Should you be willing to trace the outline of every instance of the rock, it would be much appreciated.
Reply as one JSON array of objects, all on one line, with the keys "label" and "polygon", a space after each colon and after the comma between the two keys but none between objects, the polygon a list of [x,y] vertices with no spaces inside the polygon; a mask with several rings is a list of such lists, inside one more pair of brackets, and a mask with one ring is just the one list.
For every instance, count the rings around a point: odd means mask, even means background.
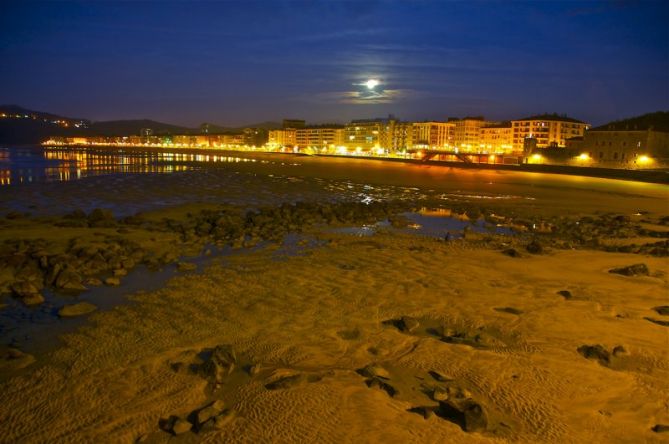
[{"label": "rock", "polygon": [[35,358],[33,356],[13,347],[0,346],[0,369],[6,369],[15,370],[24,368],[35,362]]},{"label": "rock", "polygon": [[428,372],[433,379],[440,382],[449,382],[453,380],[454,379],[442,373],[437,371],[432,370]]},{"label": "rock", "polygon": [[648,321],[665,327],[669,327],[669,321],[662,320],[656,319],[649,317],[644,317],[644,319]]},{"label": "rock", "polygon": [[177,265],[177,270],[180,271],[192,271],[197,269],[197,264],[188,262],[178,262]]},{"label": "rock", "polygon": [[417,329],[420,325],[419,321],[412,317],[406,316],[402,316],[397,323],[397,326],[401,331],[410,333]]},{"label": "rock", "polygon": [[617,345],[619,346],[614,347],[612,351],[613,356],[617,357],[629,355],[629,352],[621,345]]},{"label": "rock", "polygon": [[287,389],[303,383],[306,379],[304,375],[299,373],[297,374],[283,377],[265,385],[268,390]]},{"label": "rock", "polygon": [[390,373],[382,367],[375,365],[371,364],[361,369],[357,370],[358,373],[363,376],[372,378],[373,377],[379,377],[385,379],[390,379]]},{"label": "rock", "polygon": [[669,306],[658,306],[653,308],[654,311],[661,315],[669,316]]},{"label": "rock", "polygon": [[114,277],[122,277],[127,275],[128,273],[128,271],[126,269],[122,268],[117,268],[119,269],[114,269],[113,272],[112,271]]},{"label": "rock", "polygon": [[441,388],[435,388],[432,394],[432,399],[436,401],[443,401],[447,400],[449,397],[449,393]]},{"label": "rock", "polygon": [[415,413],[421,415],[425,420],[429,419],[435,415],[435,410],[438,408],[434,406],[417,406],[419,407],[414,407],[409,409],[408,411],[412,413]]},{"label": "rock", "polygon": [[189,432],[192,428],[192,424],[189,422],[183,419],[179,418],[177,418],[172,425],[171,430],[171,432],[175,435],[180,435]]},{"label": "rock", "polygon": [[532,254],[540,254],[543,252],[543,248],[541,244],[535,239],[536,240],[533,240],[525,247],[528,252]]},{"label": "rock", "polygon": [[119,278],[115,277],[109,277],[104,280],[105,285],[110,286],[116,286],[120,285],[120,281]]},{"label": "rock", "polygon": [[61,317],[73,317],[82,315],[90,313],[96,310],[97,308],[96,306],[88,302],[81,302],[79,303],[65,306],[59,309],[58,314]]},{"label": "rock", "polygon": [[482,432],[486,430],[488,422],[487,414],[481,405],[472,400],[466,400],[461,407],[464,413],[464,429],[468,432]]},{"label": "rock", "polygon": [[470,398],[462,401],[450,401],[452,400],[441,401],[439,406],[438,415],[459,425],[465,432],[482,432],[486,431],[488,424],[488,417],[486,412],[480,404]]},{"label": "rock", "polygon": [[572,299],[572,293],[568,290],[561,290],[557,292],[557,294],[563,297],[567,300]]},{"label": "rock", "polygon": [[73,271],[69,270],[64,270],[59,273],[56,279],[55,284],[56,287],[66,290],[82,291],[87,289],[82,282],[82,277],[77,273]]},{"label": "rock", "polygon": [[114,217],[113,213],[109,210],[104,209],[96,208],[89,214],[88,218],[89,222],[93,223],[101,221],[113,221]]},{"label": "rock", "polygon": [[33,306],[41,304],[45,301],[44,297],[41,294],[37,293],[38,294],[34,294],[22,297],[21,300],[25,305],[29,306]]},{"label": "rock", "polygon": [[213,418],[214,424],[214,428],[219,429],[219,430],[223,428],[228,424],[236,417],[236,413],[232,410],[228,409]]},{"label": "rock", "polygon": [[510,257],[517,258],[521,257],[520,253],[516,250],[513,248],[509,248],[502,251],[502,254],[506,255]]},{"label": "rock", "polygon": [[652,431],[656,433],[662,433],[669,432],[669,425],[661,424],[657,424],[651,428]]},{"label": "rock", "polygon": [[202,425],[210,419],[214,417],[222,412],[224,408],[224,404],[222,400],[217,400],[212,403],[206,407],[198,411],[196,419],[198,425]]},{"label": "rock", "polygon": [[378,388],[385,391],[390,397],[394,397],[398,394],[398,390],[394,387],[386,382],[382,379],[377,377],[373,377],[365,381],[369,388]]},{"label": "rock", "polygon": [[507,313],[515,315],[518,315],[523,314],[523,311],[512,307],[496,307],[493,309],[499,312]]},{"label": "rock", "polygon": [[208,360],[203,364],[201,368],[204,375],[215,383],[222,383],[225,377],[227,377],[234,369],[236,362],[236,356],[231,345],[217,345]]},{"label": "rock", "polygon": [[85,285],[94,286],[99,286],[103,285],[103,283],[100,279],[91,277],[87,279],[86,278]]},{"label": "rock", "polygon": [[649,276],[649,270],[646,264],[642,263],[637,263],[639,264],[635,264],[628,266],[622,267],[609,270],[609,273],[618,274],[626,276]]},{"label": "rock", "polygon": [[610,358],[610,353],[601,345],[597,344],[595,345],[584,345],[577,348],[577,351],[583,356],[588,359],[592,359],[597,360],[603,365],[608,365]]},{"label": "rock", "polygon": [[13,293],[20,298],[28,297],[37,294],[39,294],[39,290],[36,285],[32,282],[26,281],[21,281],[19,282],[15,282],[11,287]]}]

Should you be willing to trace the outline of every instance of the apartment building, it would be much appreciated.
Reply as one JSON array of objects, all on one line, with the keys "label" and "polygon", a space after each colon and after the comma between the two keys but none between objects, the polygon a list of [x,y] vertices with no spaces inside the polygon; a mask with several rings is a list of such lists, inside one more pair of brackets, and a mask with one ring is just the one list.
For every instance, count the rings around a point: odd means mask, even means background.
[{"label": "apartment building", "polygon": [[536,139],[536,148],[558,147],[562,147],[566,146],[566,140],[575,137],[583,136],[589,124],[572,118],[555,114],[544,114],[511,121],[513,132],[513,149],[522,152],[526,138],[531,138]]},{"label": "apartment building", "polygon": [[414,122],[412,125],[412,137],[411,146],[436,149],[450,147],[454,142],[454,136],[455,122],[443,122],[429,121],[427,122]]}]

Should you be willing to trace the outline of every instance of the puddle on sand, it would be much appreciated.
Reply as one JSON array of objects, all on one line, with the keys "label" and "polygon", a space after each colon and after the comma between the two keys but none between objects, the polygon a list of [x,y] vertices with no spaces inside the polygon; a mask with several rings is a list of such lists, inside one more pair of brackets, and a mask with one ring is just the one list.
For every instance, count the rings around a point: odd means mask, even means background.
[{"label": "puddle on sand", "polygon": [[126,276],[121,279],[121,285],[112,287],[107,286],[93,287],[78,294],[65,294],[48,289],[43,292],[45,302],[35,307],[28,307],[12,297],[6,297],[5,302],[8,306],[0,310],[0,342],[17,348],[27,353],[38,354],[54,348],[59,342],[59,335],[72,331],[85,323],[89,316],[85,315],[69,318],[60,318],[57,311],[63,306],[85,301],[94,304],[98,310],[108,310],[127,301],[126,296],[141,291],[152,291],[161,288],[167,280],[176,274],[176,266],[170,265],[156,271],[150,271],[143,266],[137,267]]},{"label": "puddle on sand", "polygon": [[[15,347],[27,353],[39,355],[56,347],[62,334],[73,331],[87,322],[88,315],[65,318],[58,317],[58,310],[63,306],[85,301],[94,304],[98,311],[105,311],[128,302],[127,296],[140,292],[149,292],[163,288],[169,279],[180,274],[177,270],[176,264],[169,264],[156,271],[151,271],[141,264],[120,279],[120,286],[109,286],[91,287],[86,291],[68,294],[47,289],[42,292],[46,302],[34,307],[26,306],[16,299],[6,295],[2,302],[8,305],[0,310],[0,343]],[[209,245],[203,250],[210,250],[212,254],[193,257],[181,257],[179,261],[195,263],[197,268],[189,273],[200,272],[206,264],[217,258],[231,254],[231,247],[219,248]]]},{"label": "puddle on sand", "polygon": [[[49,289],[43,291],[45,302],[35,307],[26,306],[16,299],[6,296],[1,302],[7,305],[0,310],[0,343],[14,347],[38,357],[58,346],[60,342],[59,337],[63,334],[73,331],[86,324],[88,315],[65,318],[58,317],[58,310],[63,306],[85,301],[94,304],[98,311],[105,311],[129,302],[128,296],[141,292],[150,292],[164,288],[170,278],[183,274],[200,272],[213,261],[223,259],[232,255],[249,254],[269,246],[270,242],[261,242],[254,246],[235,250],[230,245],[222,248],[211,245],[204,246],[203,251],[209,250],[212,254],[202,254],[192,257],[181,257],[179,261],[193,263],[198,267],[192,271],[178,272],[176,264],[169,264],[156,271],[151,271],[142,265],[135,268],[126,276],[121,278],[120,286],[109,286],[91,287],[84,292],[68,294],[54,291]],[[320,245],[317,239],[294,233],[288,233],[281,244],[273,253],[273,260],[280,260],[287,257],[305,254],[306,250]]]}]

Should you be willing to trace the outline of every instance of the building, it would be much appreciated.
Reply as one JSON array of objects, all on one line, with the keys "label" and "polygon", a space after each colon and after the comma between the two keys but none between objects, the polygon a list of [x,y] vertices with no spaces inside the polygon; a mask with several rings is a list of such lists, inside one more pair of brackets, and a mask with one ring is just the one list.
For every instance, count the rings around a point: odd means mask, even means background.
[{"label": "building", "polygon": [[369,119],[352,121],[344,127],[344,145],[350,150],[354,150],[358,152],[369,152],[374,150],[378,151],[382,150],[386,152],[395,152],[405,150],[412,146],[413,123],[402,122],[391,115],[386,118]]},{"label": "building", "polygon": [[329,125],[311,126],[296,129],[296,145],[300,148],[310,148],[314,149],[333,148],[343,145],[344,141],[344,125]]},{"label": "building", "polygon": [[381,147],[381,134],[385,126],[383,119],[373,119],[371,120],[354,120],[344,126],[344,144],[349,150],[366,151],[370,151]]},{"label": "building", "polygon": [[409,122],[402,122],[393,118],[389,118],[382,130],[380,134],[380,147],[390,152],[398,152],[407,150],[413,146],[413,124]]},{"label": "building", "polygon": [[579,157],[584,163],[594,166],[617,168],[631,168],[635,169],[665,167],[669,165],[669,132],[659,131],[653,129],[637,130],[610,130],[598,128],[586,132],[580,147],[581,153]]},{"label": "building", "polygon": [[480,128],[480,133],[479,146],[484,152],[495,153],[501,153],[508,154],[514,151],[513,146],[513,130],[510,122],[503,122],[499,124],[484,126]]},{"label": "building", "polygon": [[268,145],[272,147],[293,147],[297,145],[296,135],[297,129],[279,129],[277,130],[270,130],[268,136]]},{"label": "building", "polygon": [[453,145],[461,151],[471,151],[475,152],[479,151],[479,148],[481,136],[481,128],[487,125],[495,124],[497,122],[486,122],[482,116],[476,116],[474,117],[467,117],[460,119],[449,119],[450,122],[455,124],[453,132],[454,136]]},{"label": "building", "polygon": [[566,147],[566,140],[574,137],[583,136],[589,126],[587,123],[565,116],[560,116],[556,114],[544,114],[511,121],[513,132],[513,149],[516,151],[522,151],[524,146],[524,139],[528,138],[532,138],[536,139],[536,148],[561,147]]},{"label": "building", "polygon": [[248,146],[256,146],[256,147],[265,145],[268,141],[268,130],[263,128],[244,128],[243,131],[244,140],[244,144]]},{"label": "building", "polygon": [[412,140],[411,146],[416,147],[436,149],[450,147],[454,142],[454,134],[455,122],[442,122],[430,121],[428,122],[416,122],[412,124]]}]

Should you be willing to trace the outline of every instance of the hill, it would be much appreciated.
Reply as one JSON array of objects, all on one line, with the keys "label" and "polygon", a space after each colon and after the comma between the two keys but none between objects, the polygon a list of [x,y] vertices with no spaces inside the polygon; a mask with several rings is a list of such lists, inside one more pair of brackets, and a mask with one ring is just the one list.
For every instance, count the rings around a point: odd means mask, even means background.
[{"label": "hill", "polygon": [[154,135],[173,134],[201,134],[205,128],[209,134],[240,132],[245,128],[253,128],[274,129],[282,127],[280,123],[268,121],[241,127],[228,127],[205,123],[196,128],[192,128],[160,122],[147,119],[100,121],[92,121],[87,119],[66,117],[55,114],[27,109],[16,105],[0,105],[0,144],[37,144],[53,136],[98,136],[137,135],[145,128],[151,129]]},{"label": "hill", "polygon": [[591,129],[591,131],[640,130],[645,130],[652,129],[663,132],[669,132],[669,111],[657,111],[626,119],[611,122],[601,126]]}]

